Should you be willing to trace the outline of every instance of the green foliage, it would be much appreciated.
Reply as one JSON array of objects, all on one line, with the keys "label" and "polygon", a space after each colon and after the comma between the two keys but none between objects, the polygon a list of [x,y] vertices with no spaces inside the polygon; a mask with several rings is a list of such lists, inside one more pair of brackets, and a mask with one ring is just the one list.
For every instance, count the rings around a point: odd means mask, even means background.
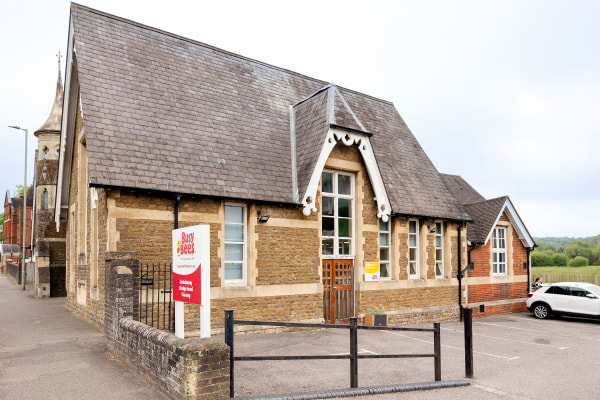
[{"label": "green foliage", "polygon": [[539,237],[533,238],[539,246],[546,245],[550,245],[554,246],[557,252],[562,252],[561,249],[563,249],[568,245],[576,241],[583,241],[591,244],[595,246],[600,242],[600,235],[588,237],[582,238],[558,237]]},{"label": "green foliage", "polygon": [[548,254],[542,253],[538,253],[534,252],[532,253],[531,254],[531,264],[533,267],[544,266],[553,266],[554,264],[552,256]]},{"label": "green foliage", "polygon": [[600,264],[600,241],[592,251],[593,260],[590,261],[595,265],[596,265]]},{"label": "green foliage", "polygon": [[581,256],[577,256],[574,258],[569,260],[568,262],[568,266],[571,267],[582,267],[590,265],[589,264],[589,260],[586,258]]},{"label": "green foliage", "polygon": [[[13,197],[19,197],[23,194],[23,190],[24,186],[22,185],[16,185],[15,191],[13,193]],[[26,190],[30,190],[28,189],[32,186],[28,186],[27,185]]]},{"label": "green foliage", "polygon": [[536,253],[541,253],[545,254],[552,255],[556,253],[556,249],[554,245],[552,245],[544,243],[540,243],[539,242],[538,247],[535,248],[533,252]]},{"label": "green foliage", "polygon": [[567,266],[567,264],[569,260],[568,256],[565,254],[557,253],[552,256],[553,265],[556,266]]},{"label": "green foliage", "polygon": [[565,247],[564,252],[570,259],[572,259],[578,256],[584,257],[588,259],[588,260],[592,259],[593,244],[580,240],[571,243]]}]

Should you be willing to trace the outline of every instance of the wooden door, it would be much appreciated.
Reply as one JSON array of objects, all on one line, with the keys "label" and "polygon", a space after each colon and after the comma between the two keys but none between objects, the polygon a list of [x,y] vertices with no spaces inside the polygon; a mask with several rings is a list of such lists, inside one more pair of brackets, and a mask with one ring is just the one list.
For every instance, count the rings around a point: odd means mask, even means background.
[{"label": "wooden door", "polygon": [[324,296],[323,301],[324,319],[326,323],[345,323],[349,322],[350,317],[354,315],[353,280],[353,260],[343,259],[334,260],[328,259],[323,261],[323,274]]}]

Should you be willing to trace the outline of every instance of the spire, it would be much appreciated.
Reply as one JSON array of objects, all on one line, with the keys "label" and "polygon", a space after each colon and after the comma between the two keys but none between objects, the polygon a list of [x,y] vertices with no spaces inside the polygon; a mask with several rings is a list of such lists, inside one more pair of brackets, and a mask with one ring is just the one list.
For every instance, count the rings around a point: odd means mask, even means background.
[{"label": "spire", "polygon": [[62,81],[61,66],[60,62],[62,57],[63,57],[60,52],[60,48],[57,55],[58,63],[58,83],[56,83],[62,87]]},{"label": "spire", "polygon": [[58,61],[58,76],[56,89],[56,93],[54,103],[50,115],[44,124],[37,130],[35,132],[36,137],[42,132],[59,132],[61,129],[62,114],[63,98],[63,92],[62,77],[60,65],[60,60],[62,56],[59,51],[57,55]]}]

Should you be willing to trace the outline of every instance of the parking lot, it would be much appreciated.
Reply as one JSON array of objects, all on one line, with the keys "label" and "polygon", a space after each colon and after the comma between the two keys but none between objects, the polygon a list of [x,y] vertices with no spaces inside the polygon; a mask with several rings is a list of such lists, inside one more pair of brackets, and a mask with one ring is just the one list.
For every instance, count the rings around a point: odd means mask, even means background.
[{"label": "parking lot", "polygon": [[[470,386],[455,388],[362,397],[366,399],[466,399],[496,399],[500,398],[523,399],[600,399],[600,385],[597,376],[600,365],[600,321],[579,319],[557,318],[546,320],[537,320],[528,313],[516,313],[473,320],[474,375]],[[235,368],[235,381],[236,396],[249,396],[303,392],[350,387],[349,360],[310,360],[306,361],[238,361]],[[349,352],[349,334],[347,330],[330,329],[313,332],[306,331],[271,334],[235,335],[235,356],[340,354]],[[434,381],[434,358],[406,359],[359,360],[358,387]],[[408,354],[433,352],[433,334],[421,332],[358,331],[358,352],[365,354]],[[464,342],[463,324],[459,322],[445,322],[441,324],[442,380],[465,379]],[[431,323],[415,327],[432,327]]]}]

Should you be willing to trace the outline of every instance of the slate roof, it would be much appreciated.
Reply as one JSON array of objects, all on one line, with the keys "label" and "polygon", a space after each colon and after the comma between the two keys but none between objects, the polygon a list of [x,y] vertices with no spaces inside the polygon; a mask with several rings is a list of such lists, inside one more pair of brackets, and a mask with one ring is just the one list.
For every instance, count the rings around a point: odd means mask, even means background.
[{"label": "slate roof", "polygon": [[[26,193],[26,196],[27,206],[32,206],[33,204],[33,190],[30,186]],[[12,200],[12,205],[14,209],[17,209],[18,207],[22,207],[23,203],[23,198],[19,196],[20,197],[13,197]]]},{"label": "slate roof", "polygon": [[454,195],[463,205],[468,204],[479,202],[486,200],[483,196],[479,193],[467,182],[460,176],[457,175],[441,174],[442,177],[447,186]]},{"label": "slate roof", "polygon": [[473,223],[468,224],[467,233],[467,239],[472,242],[476,242],[481,244],[485,242],[489,234],[494,227],[496,221],[500,215],[501,211],[508,199],[507,195],[499,198],[492,199],[470,204],[464,206],[467,211],[474,221]]},{"label": "slate roof", "polygon": [[461,177],[456,175],[441,174],[450,191],[460,200],[464,208],[470,216],[473,221],[467,223],[467,238],[470,242],[483,244],[490,234],[502,212],[505,212],[523,243],[527,247],[532,247],[536,245],[535,242],[517,212],[509,197],[505,196],[487,200]]},{"label": "slate roof", "polygon": [[[327,97],[332,87],[322,92],[327,83],[114,16],[74,4],[70,8],[89,166],[89,177],[91,186],[112,186],[295,204],[294,179],[301,188],[306,185],[328,129]],[[462,220],[468,216],[391,103],[343,88],[336,88],[339,92],[333,103],[336,125],[368,132],[386,190],[394,213]],[[290,108],[293,104],[297,118],[296,139],[297,176],[293,176],[293,162],[290,126]]]}]

